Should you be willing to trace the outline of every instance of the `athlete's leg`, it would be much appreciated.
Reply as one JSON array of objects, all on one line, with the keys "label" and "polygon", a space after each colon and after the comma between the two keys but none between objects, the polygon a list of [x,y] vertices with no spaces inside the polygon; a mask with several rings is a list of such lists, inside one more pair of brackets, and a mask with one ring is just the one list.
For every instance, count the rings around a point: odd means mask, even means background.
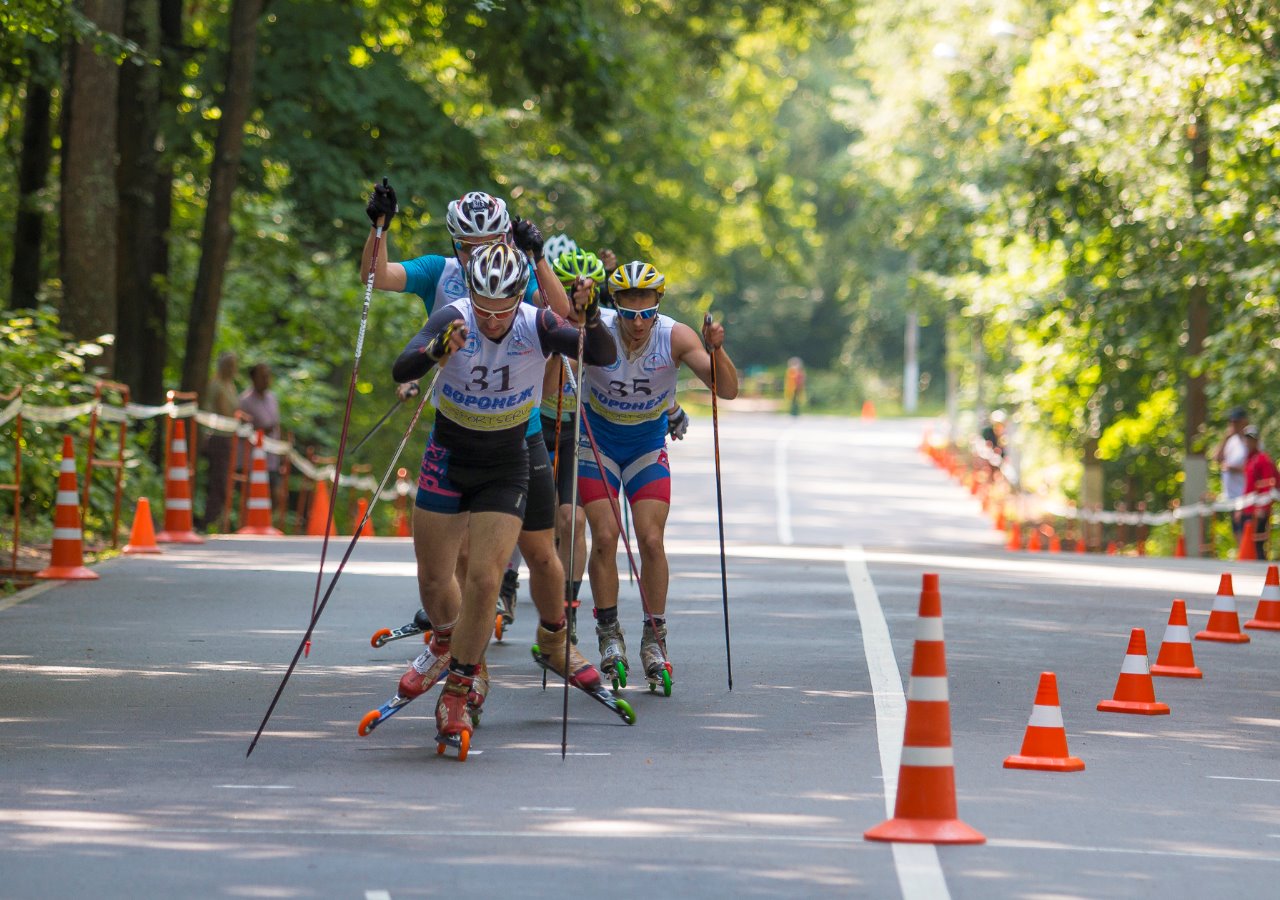
[{"label": "athlete's leg", "polygon": [[591,531],[591,550],[589,558],[589,575],[593,602],[596,610],[616,608],[618,600],[619,580],[617,565],[617,554],[619,531],[614,513],[609,500],[605,499],[591,502],[585,508],[587,523]]},{"label": "athlete's leg", "polygon": [[501,574],[515,544],[521,528],[521,517],[489,510],[470,514],[470,547],[466,583],[462,593],[461,610],[453,636],[452,647],[454,659],[463,664],[479,664],[492,633]]},{"label": "athlete's leg", "polygon": [[423,608],[431,622],[445,625],[457,621],[461,598],[460,587],[454,573],[460,545],[467,533],[467,513],[443,514],[415,507],[413,514],[413,537],[416,560],[419,592]]},{"label": "athlete's leg", "polygon": [[522,531],[519,536],[518,545],[530,572],[530,593],[541,620],[552,624],[560,622],[564,617],[564,571],[554,545],[554,529],[545,529],[538,531]]},{"label": "athlete's leg", "polygon": [[576,524],[573,515],[575,508],[567,502],[560,505],[557,512],[556,535],[559,555],[562,565],[567,571],[569,564],[570,538],[571,530],[574,536],[573,555],[573,579],[576,583],[582,581],[586,566],[586,516],[582,507],[576,507]]},{"label": "athlete's leg", "polygon": [[655,499],[638,500],[632,504],[632,518],[638,549],[641,582],[650,615],[665,616],[669,579],[669,570],[664,541],[665,528],[670,507],[668,503]]}]

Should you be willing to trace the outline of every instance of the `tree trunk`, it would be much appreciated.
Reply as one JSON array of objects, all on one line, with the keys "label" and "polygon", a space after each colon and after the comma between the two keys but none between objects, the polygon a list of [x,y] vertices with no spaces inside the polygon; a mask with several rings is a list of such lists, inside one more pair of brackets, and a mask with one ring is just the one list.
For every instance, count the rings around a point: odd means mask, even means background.
[{"label": "tree trunk", "polygon": [[221,113],[212,166],[200,260],[190,314],[182,376],[182,389],[203,393],[207,384],[225,271],[232,239],[230,220],[231,205],[241,159],[244,126],[250,111],[256,50],[257,26],[264,0],[235,0],[231,15],[228,66],[225,90],[220,103]]},{"label": "tree trunk", "polygon": [[49,83],[40,75],[38,62],[33,59],[23,110],[22,142],[18,178],[18,201],[15,222],[9,305],[13,308],[35,308],[41,283],[44,216],[40,206],[41,194],[46,188],[52,157],[51,129],[52,121],[52,92]]},{"label": "tree trunk", "polygon": [[[96,53],[90,39],[72,47],[65,107],[62,161],[61,267],[63,282],[61,325],[76,338],[89,339],[116,332],[116,257],[117,197],[115,171],[117,138],[116,105],[119,71],[111,56]],[[83,0],[82,13],[103,31],[118,34],[122,31],[124,0]],[[100,363],[110,375],[114,370],[114,347],[108,346]]]},{"label": "tree trunk", "polygon": [[[121,72],[118,112],[120,158],[116,176],[119,196],[117,271],[118,321],[116,379],[129,385],[136,399],[152,405],[163,401],[164,350],[157,355],[157,334],[163,348],[167,319],[167,297],[159,277],[159,260],[166,251],[157,216],[155,182],[158,163],[160,71],[156,66],[126,64]],[[159,54],[159,6],[157,0],[126,0],[125,37],[135,42],[149,57]]]},{"label": "tree trunk", "polygon": [[[1200,503],[1208,489],[1207,464],[1203,443],[1207,420],[1206,375],[1195,372],[1210,330],[1210,307],[1207,281],[1201,275],[1188,292],[1188,326],[1186,352],[1188,362],[1185,401],[1183,504]],[[1193,116],[1188,132],[1191,155],[1189,176],[1190,188],[1197,214],[1197,241],[1204,253],[1203,229],[1199,216],[1209,175],[1210,155],[1210,134],[1206,110],[1200,108]],[[1186,526],[1192,535],[1200,535],[1202,526],[1199,517],[1185,520]],[[1188,551],[1194,555],[1204,555],[1207,548],[1198,540],[1188,541]]]}]

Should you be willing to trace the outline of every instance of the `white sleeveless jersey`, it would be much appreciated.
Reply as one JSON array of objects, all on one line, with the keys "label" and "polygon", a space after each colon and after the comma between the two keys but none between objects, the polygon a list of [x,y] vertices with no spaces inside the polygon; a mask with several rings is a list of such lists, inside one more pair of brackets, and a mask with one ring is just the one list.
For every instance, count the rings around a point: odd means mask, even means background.
[{"label": "white sleeveless jersey", "polygon": [[446,257],[442,271],[436,283],[434,300],[429,314],[469,296],[463,269],[456,257]]},{"label": "white sleeveless jersey", "polygon": [[676,320],[660,314],[644,347],[632,357],[627,356],[619,330],[618,315],[612,310],[601,310],[602,324],[607,327],[618,348],[618,359],[611,367],[588,366],[586,381],[588,388],[586,399],[592,410],[610,422],[621,425],[633,425],[657,420],[675,401],[679,363],[672,357],[671,334]]},{"label": "white sleeveless jersey", "polygon": [[463,348],[452,353],[441,368],[433,393],[433,404],[438,411],[456,424],[478,431],[499,431],[527,425],[533,411],[540,403],[546,357],[542,351],[537,331],[537,309],[523,302],[517,309],[512,327],[500,342],[494,342],[480,333],[471,301],[467,299],[452,304],[463,311],[463,321],[468,330],[468,338]]}]

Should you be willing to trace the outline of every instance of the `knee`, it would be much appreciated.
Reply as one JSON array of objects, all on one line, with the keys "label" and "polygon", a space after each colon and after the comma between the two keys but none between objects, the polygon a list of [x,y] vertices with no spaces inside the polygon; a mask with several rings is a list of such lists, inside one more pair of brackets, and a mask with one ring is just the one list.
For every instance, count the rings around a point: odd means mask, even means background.
[{"label": "knee", "polygon": [[665,553],[664,536],[660,530],[637,535],[638,551],[646,558],[659,558]]},{"label": "knee", "polygon": [[616,554],[619,537],[619,532],[616,526],[592,529],[592,543],[591,552],[593,556],[611,558]]}]

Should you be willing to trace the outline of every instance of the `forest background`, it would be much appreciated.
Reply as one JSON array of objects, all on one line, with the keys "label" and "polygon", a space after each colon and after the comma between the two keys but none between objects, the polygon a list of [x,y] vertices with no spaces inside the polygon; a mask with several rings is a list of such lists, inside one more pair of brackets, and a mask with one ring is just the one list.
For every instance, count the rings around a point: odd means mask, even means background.
[{"label": "forest background", "polygon": [[[693,323],[708,309],[726,321],[730,351],[757,391],[777,393],[788,357],[805,359],[811,408],[848,412],[870,398],[884,411],[939,412],[966,442],[997,405],[1012,413],[1027,491],[1094,504],[1163,507],[1198,485],[1229,406],[1246,405],[1268,440],[1280,373],[1276,364],[1280,241],[1280,14],[1268,0],[878,0],[816,4],[791,0],[471,0],[5,0],[0,15],[0,236],[0,392],[25,384],[27,403],[56,406],[82,399],[101,375],[128,383],[137,402],[160,403],[167,389],[203,390],[219,350],[274,366],[285,421],[299,445],[335,450],[363,292],[358,254],[368,232],[364,196],[383,175],[398,189],[402,211],[390,235],[391,259],[448,251],[444,205],[470,188],[492,191],[548,234],[567,232],[582,245],[654,261],[669,277],[668,311]],[[394,401],[388,366],[424,316],[415,297],[375,295],[351,429],[361,435]],[[48,518],[61,430],[28,426],[23,484],[33,519]],[[154,429],[140,427],[130,441],[131,492],[155,490]],[[380,472],[400,435],[387,427],[361,453]]]}]

